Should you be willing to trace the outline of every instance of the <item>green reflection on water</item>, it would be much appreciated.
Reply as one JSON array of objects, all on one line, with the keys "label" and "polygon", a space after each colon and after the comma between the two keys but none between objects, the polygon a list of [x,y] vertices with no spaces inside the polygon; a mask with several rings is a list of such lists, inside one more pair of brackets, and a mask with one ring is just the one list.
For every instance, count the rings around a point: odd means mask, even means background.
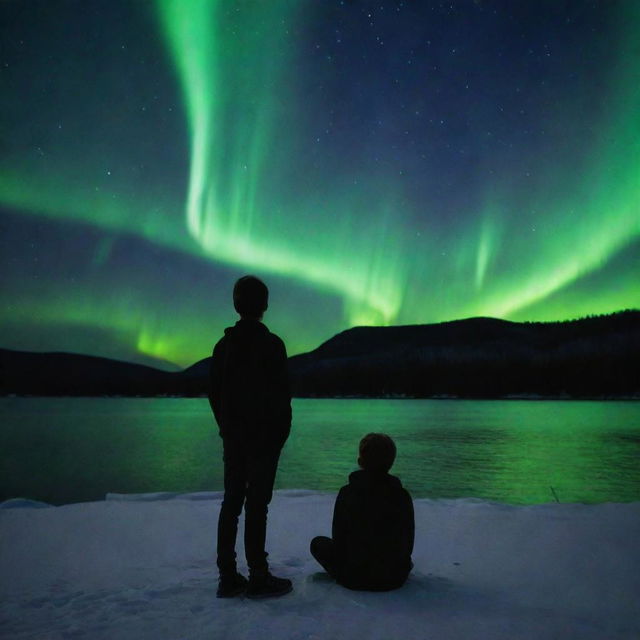
[{"label": "green reflection on water", "polygon": [[405,400],[354,400],[342,401],[306,400],[298,409],[297,421],[305,426],[296,430],[281,465],[290,486],[304,486],[304,466],[311,467],[314,475],[327,483],[319,487],[334,490],[343,484],[349,471],[354,470],[358,440],[367,431],[384,431],[395,439],[399,455],[393,470],[415,497],[476,497],[500,501],[526,504],[554,501],[552,486],[561,502],[635,501],[640,499],[640,404],[627,402]]},{"label": "green reflection on water", "polygon": [[[552,486],[561,502],[640,501],[640,404],[629,402],[594,402],[414,400],[299,400],[294,400],[294,426],[281,460],[275,488],[306,488],[334,492],[347,481],[348,474],[356,468],[358,442],[366,432],[383,431],[395,438],[399,455],[393,469],[414,497],[473,497],[524,504],[554,501]],[[100,499],[108,492],[201,491],[222,489],[221,442],[205,399],[2,398],[0,404],[3,425],[0,431],[0,498],[23,496],[55,503]]]}]

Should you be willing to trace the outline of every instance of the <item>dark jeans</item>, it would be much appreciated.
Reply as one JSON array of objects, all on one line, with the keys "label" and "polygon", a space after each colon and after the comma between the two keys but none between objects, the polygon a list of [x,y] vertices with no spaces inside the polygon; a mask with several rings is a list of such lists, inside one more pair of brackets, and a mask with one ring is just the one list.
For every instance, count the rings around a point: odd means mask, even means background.
[{"label": "dark jeans", "polygon": [[406,580],[408,573],[395,576],[389,576],[383,577],[375,582],[370,582],[364,581],[353,575],[343,566],[336,554],[334,542],[330,537],[318,536],[313,538],[310,544],[310,552],[316,560],[325,570],[330,575],[339,583],[347,588],[355,590],[386,591],[395,589],[401,587]]},{"label": "dark jeans", "polygon": [[277,447],[248,448],[247,446],[227,440],[223,440],[224,454],[224,497],[218,521],[217,562],[220,574],[236,572],[236,556],[235,547],[239,517],[244,504],[245,512],[245,530],[244,541],[246,560],[252,574],[259,574],[267,571],[268,567],[265,545],[268,504],[271,500],[280,451]]}]

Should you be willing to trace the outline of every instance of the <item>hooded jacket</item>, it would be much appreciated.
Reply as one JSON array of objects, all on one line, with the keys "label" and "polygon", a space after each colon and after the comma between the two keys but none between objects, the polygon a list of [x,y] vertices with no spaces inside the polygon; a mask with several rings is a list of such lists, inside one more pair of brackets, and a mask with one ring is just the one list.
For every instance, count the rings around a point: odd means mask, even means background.
[{"label": "hooded jacket", "polygon": [[404,583],[412,567],[411,556],[413,548],[415,531],[413,503],[409,494],[403,487],[399,479],[387,473],[358,470],[349,475],[349,484],[341,488],[335,503],[332,531],[332,537],[335,545],[338,570],[337,578],[344,586],[354,589],[384,590],[394,588]]},{"label": "hooded jacket", "polygon": [[282,340],[270,332],[264,324],[256,320],[241,319],[234,326],[225,329],[225,334],[214,347],[210,367],[209,401],[222,437],[247,446],[270,446],[281,447],[288,437],[291,425],[291,398],[288,378],[286,349]]}]

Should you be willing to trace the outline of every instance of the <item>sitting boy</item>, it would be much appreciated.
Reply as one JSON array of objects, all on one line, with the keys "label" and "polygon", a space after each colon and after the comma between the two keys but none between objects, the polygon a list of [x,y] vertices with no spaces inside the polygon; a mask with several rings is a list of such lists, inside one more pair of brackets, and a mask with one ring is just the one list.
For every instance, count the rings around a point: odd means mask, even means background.
[{"label": "sitting boy", "polygon": [[313,539],[310,546],[311,554],[337,582],[350,589],[380,591],[395,589],[403,585],[412,567],[411,555],[414,542],[414,515],[412,499],[398,478],[388,473],[396,457],[396,448],[392,439],[384,434],[370,433],[360,441],[358,463],[361,469],[350,474],[349,484],[341,488],[335,504],[332,528],[332,539],[322,536]]}]

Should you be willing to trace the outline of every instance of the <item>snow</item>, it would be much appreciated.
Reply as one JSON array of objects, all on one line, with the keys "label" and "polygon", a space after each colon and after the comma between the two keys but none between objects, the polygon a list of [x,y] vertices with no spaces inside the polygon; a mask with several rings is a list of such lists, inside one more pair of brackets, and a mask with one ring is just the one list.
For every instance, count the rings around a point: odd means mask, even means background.
[{"label": "snow", "polygon": [[[155,639],[341,639],[358,640],[407,638],[453,639],[640,638],[640,503],[587,505],[557,504],[514,506],[474,500],[415,500],[416,542],[413,573],[403,589],[386,593],[350,592],[331,581],[308,553],[309,542],[314,535],[329,535],[335,495],[290,490],[276,492],[269,513],[268,546],[273,573],[293,579],[294,593],[278,599],[255,601],[243,598],[216,599],[215,536],[221,493],[124,495],[108,494],[106,501],[50,507],[24,500],[6,501],[0,510],[0,638]],[[240,569],[247,571],[240,552]]]}]

